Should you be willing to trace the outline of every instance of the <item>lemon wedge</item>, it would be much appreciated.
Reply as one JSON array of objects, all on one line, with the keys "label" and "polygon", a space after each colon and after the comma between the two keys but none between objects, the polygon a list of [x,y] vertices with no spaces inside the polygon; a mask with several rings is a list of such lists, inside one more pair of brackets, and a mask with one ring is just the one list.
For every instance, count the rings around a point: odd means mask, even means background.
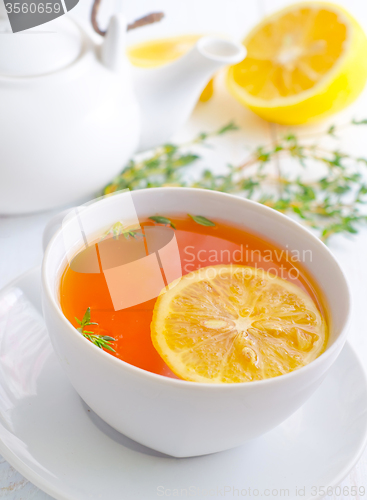
[{"label": "lemon wedge", "polygon": [[365,86],[367,75],[367,38],[362,28],[352,16],[339,6],[324,2],[305,2],[290,6],[268,17],[251,31],[243,42],[247,49],[247,56],[244,61],[230,68],[227,75],[227,84],[230,91],[239,101],[267,120],[286,125],[306,124],[319,120],[342,109],[355,100]]},{"label": "lemon wedge", "polygon": [[[137,67],[148,68],[154,68],[172,62],[187,53],[196,43],[201,37],[201,35],[181,35],[181,36],[152,40],[133,45],[128,48],[127,53],[131,63]],[[211,79],[203,91],[199,100],[203,102],[209,101],[214,92],[213,79]]]},{"label": "lemon wedge", "polygon": [[245,266],[221,265],[199,269],[181,278],[166,292],[161,294],[155,305],[151,327],[151,336],[154,347],[173,372],[184,380],[209,383],[231,383],[246,382],[274,377],[290,372],[307,364],[319,356],[325,348],[328,334],[326,322],[312,299],[298,286],[261,270]]},{"label": "lemon wedge", "polygon": [[132,64],[139,67],[150,68],[155,67],[172,62],[187,53],[201,37],[200,35],[181,35],[183,36],[169,37],[161,39],[150,40],[133,45],[127,48],[127,54]]}]

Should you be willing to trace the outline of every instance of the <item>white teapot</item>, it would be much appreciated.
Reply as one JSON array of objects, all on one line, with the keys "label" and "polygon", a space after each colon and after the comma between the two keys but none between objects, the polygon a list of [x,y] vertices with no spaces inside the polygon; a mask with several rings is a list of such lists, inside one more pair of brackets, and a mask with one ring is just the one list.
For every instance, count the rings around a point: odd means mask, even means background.
[{"label": "white teapot", "polygon": [[204,86],[219,67],[241,61],[245,55],[245,48],[240,44],[208,37],[202,38],[189,53],[171,64],[155,69],[132,69],[125,53],[126,22],[122,13],[112,16],[105,38],[101,44],[95,44],[89,35],[74,21],[66,16],[57,19],[43,26],[17,34],[5,33],[8,22],[4,13],[0,23],[1,36],[0,46],[0,214],[10,214],[40,211],[80,201],[94,195],[120,171],[134,152],[147,149],[167,141],[189,116]]}]

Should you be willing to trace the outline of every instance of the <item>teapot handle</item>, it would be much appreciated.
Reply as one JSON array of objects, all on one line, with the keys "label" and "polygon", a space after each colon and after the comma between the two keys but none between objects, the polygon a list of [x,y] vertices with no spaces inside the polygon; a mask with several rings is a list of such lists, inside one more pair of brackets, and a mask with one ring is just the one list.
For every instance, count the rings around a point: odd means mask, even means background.
[{"label": "teapot handle", "polygon": [[[127,31],[130,30],[158,22],[164,17],[164,12],[154,12],[140,18],[136,20],[132,23],[127,25]],[[91,22],[94,30],[101,36],[105,36],[107,32],[99,27],[98,21],[97,17],[100,6],[101,0],[94,0],[91,13]],[[0,5],[1,3],[2,0],[0,0]]]}]

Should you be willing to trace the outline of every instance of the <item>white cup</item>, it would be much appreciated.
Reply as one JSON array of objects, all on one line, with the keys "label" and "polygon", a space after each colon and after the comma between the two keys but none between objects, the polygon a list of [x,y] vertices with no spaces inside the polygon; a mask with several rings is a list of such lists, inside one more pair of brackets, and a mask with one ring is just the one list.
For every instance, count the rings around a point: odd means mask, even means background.
[{"label": "white cup", "polygon": [[[221,220],[247,229],[278,245],[300,253],[309,251],[313,261],[303,264],[322,290],[328,310],[330,336],[326,351],[314,361],[298,370],[275,378],[247,383],[222,384],[202,384],[167,378],[138,368],[116,358],[98,348],[79,334],[62,313],[59,301],[59,287],[61,274],[65,267],[67,254],[61,229],[56,232],[46,248],[43,264],[42,277],[44,317],[54,349],[63,368],[77,392],[92,410],[110,425],[133,440],[160,452],[177,457],[186,457],[207,454],[235,447],[272,429],[296,411],[315,391],[338,356],[345,342],[350,314],[350,292],[341,268],[326,246],[302,226],[276,211],[254,202],[230,195],[212,191],[187,188],[152,188],[119,195],[132,197],[139,218],[157,214],[167,215],[192,213],[204,216],[212,220]],[[103,201],[93,206],[103,209]]]}]

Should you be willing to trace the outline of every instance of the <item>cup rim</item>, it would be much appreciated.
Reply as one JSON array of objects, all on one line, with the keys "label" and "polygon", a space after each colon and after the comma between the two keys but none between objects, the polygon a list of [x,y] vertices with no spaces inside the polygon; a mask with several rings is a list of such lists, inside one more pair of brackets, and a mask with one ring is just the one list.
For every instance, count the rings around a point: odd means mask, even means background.
[{"label": "cup rim", "polygon": [[[177,190],[198,193],[207,196],[217,196],[241,203],[289,225],[290,227],[311,239],[315,245],[331,259],[339,272],[344,283],[347,302],[347,313],[341,328],[341,333],[331,346],[327,347],[321,355],[303,367],[279,376],[255,381],[223,384],[217,383],[195,382],[163,376],[135,366],[110,354],[96,346],[80,335],[75,335],[75,340],[83,343],[86,349],[93,349],[94,354],[104,356],[106,361],[113,363],[117,369],[125,369],[136,375],[159,383],[171,385],[180,388],[192,388],[214,390],[238,390],[245,387],[257,387],[271,384],[275,385],[287,380],[300,376],[322,364],[331,356],[334,351],[338,350],[340,345],[345,343],[348,330],[351,320],[351,290],[347,279],[338,261],[327,246],[309,230],[298,222],[279,212],[258,202],[227,193],[199,188],[181,187],[158,187],[149,189],[149,191],[167,193],[168,190],[173,191]],[[46,273],[47,262],[55,242],[61,231],[60,227],[52,237],[45,251],[42,264],[42,287],[48,298],[49,303],[54,307],[59,318],[73,335],[75,329],[63,313],[56,299],[55,294],[51,291]],[[148,188],[131,192],[145,192]]]}]

